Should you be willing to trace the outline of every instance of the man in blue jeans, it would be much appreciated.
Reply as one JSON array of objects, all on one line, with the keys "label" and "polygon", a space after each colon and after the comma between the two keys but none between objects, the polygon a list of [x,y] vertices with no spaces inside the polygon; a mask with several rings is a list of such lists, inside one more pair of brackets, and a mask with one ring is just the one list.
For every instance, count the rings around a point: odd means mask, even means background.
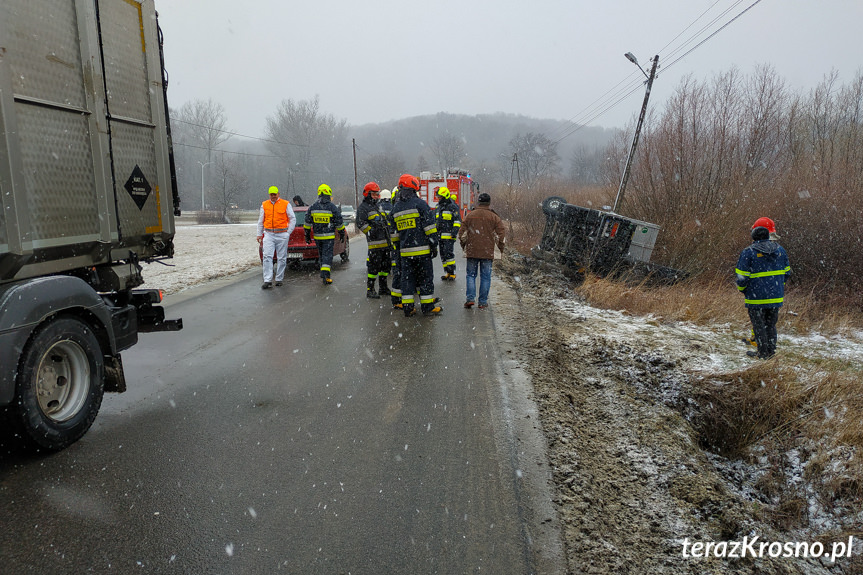
[{"label": "man in blue jeans", "polygon": [[478,197],[478,203],[477,208],[468,214],[464,219],[458,233],[458,239],[467,259],[466,272],[466,300],[464,307],[469,310],[476,302],[476,279],[478,269],[480,277],[479,300],[478,309],[484,309],[488,307],[488,298],[490,287],[495,244],[503,252],[505,245],[505,227],[503,221],[490,207],[490,195],[482,192]]}]

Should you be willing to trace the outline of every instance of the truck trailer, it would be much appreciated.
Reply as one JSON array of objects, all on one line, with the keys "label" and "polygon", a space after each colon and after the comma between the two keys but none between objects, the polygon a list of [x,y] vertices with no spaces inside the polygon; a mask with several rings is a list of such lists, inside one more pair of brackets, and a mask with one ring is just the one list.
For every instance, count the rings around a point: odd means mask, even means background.
[{"label": "truck trailer", "polygon": [[126,386],[121,353],[138,342],[138,333],[181,330],[182,320],[166,320],[159,289],[137,289],[143,284],[142,263],[173,257],[174,217],[179,211],[166,93],[167,83],[157,14],[152,0],[1,0],[0,11],[0,285],[0,429],[19,438],[25,446],[43,450],[61,450],[82,437],[96,418],[105,392],[123,392]]}]

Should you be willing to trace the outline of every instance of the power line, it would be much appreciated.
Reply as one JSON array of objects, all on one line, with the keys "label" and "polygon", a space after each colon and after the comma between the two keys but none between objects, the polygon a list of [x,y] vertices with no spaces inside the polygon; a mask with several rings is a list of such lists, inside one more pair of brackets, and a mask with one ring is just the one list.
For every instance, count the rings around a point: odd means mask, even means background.
[{"label": "power line", "polygon": [[283,158],[282,156],[258,154],[243,152],[238,152],[219,149],[214,149],[182,143],[173,142],[173,146],[177,148],[177,146],[215,152],[253,157],[272,158]]},{"label": "power line", "polygon": [[300,144],[293,142],[283,142],[276,140],[250,136],[226,130],[219,129],[214,127],[199,124],[183,120],[172,118],[170,122],[176,122],[213,131],[234,136],[270,143],[273,143],[283,145],[292,145],[300,147],[311,147],[307,144]]},{"label": "power line", "polygon": [[[575,123],[571,130],[564,128],[563,135],[556,139],[555,144],[576,133],[620,103],[637,90],[641,83],[633,87],[629,84],[608,98],[604,97],[628,80],[634,72],[592,103],[584,110],[568,121]],[[755,0],[754,2],[716,30],[700,41],[694,46],[664,66],[666,70],[711,39],[747,12],[762,0]],[[663,54],[664,58],[672,57],[689,44],[698,36],[745,0],[737,0],[695,33],[685,42],[667,54]],[[664,50],[698,21],[720,1],[717,0],[665,46]],[[579,122],[573,122],[577,119],[589,114],[588,118]],[[605,98],[603,102],[597,106],[594,105]]]},{"label": "power line", "polygon": [[729,21],[701,41],[679,57],[668,64],[664,67],[667,69],[682,59],[690,53],[718,34],[720,32],[747,12],[756,5],[762,1],[760,0],[755,0],[753,3]]}]

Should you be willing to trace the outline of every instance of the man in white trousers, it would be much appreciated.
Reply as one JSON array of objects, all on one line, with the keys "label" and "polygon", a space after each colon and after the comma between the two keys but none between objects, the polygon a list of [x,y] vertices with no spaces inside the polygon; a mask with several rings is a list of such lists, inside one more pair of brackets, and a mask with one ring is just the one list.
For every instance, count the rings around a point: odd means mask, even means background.
[{"label": "man in white trousers", "polygon": [[262,203],[257,224],[257,239],[263,250],[263,282],[262,289],[269,289],[273,287],[273,254],[277,255],[277,266],[275,272],[275,286],[282,286],[286,267],[287,253],[290,235],[296,225],[296,216],[289,202],[279,197],[279,189],[275,186],[269,186],[269,199]]}]

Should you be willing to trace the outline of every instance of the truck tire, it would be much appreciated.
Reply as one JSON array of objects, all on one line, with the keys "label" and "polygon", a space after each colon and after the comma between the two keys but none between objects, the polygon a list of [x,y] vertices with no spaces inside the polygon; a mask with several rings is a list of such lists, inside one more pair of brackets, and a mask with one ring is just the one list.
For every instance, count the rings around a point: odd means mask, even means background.
[{"label": "truck tire", "polygon": [[541,206],[544,213],[551,216],[555,215],[559,212],[563,205],[567,203],[565,199],[561,197],[557,196],[552,196],[547,198],[542,202]]},{"label": "truck tire", "polygon": [[20,360],[16,384],[16,396],[12,406],[17,408],[17,413],[12,414],[14,424],[20,431],[23,439],[30,448],[58,451],[80,439],[90,427],[98,414],[104,393],[104,362],[100,345],[91,328],[81,320],[71,317],[57,317],[37,328],[26,345]]}]

